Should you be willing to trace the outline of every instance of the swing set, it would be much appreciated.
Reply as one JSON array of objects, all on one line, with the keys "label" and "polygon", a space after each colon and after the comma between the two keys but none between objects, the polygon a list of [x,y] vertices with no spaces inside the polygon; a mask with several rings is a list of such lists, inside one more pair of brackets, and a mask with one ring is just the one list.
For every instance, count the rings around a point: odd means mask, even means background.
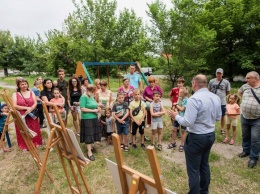
[{"label": "swing set", "polygon": [[130,65],[135,65],[137,70],[147,86],[148,86],[148,82],[146,78],[146,77],[142,71],[141,67],[139,62],[83,62],[79,61],[78,63],[77,61],[77,66],[75,74],[76,77],[87,78],[90,84],[93,84],[93,80],[92,80],[90,75],[87,69],[87,67],[96,66],[97,68],[97,77],[100,78],[100,74],[99,67],[102,66],[106,66],[106,70],[108,81],[108,87],[110,88],[109,82],[110,80],[109,67],[113,66],[117,66],[118,68],[118,73],[117,71],[118,77],[119,87],[121,86],[120,83],[120,79],[121,67],[124,66],[127,73],[127,66]]}]

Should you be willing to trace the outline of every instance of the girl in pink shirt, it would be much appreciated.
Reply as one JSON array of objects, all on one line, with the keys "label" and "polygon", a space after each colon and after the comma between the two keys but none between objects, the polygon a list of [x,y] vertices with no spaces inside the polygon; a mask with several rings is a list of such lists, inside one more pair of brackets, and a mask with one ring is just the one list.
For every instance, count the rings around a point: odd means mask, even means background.
[{"label": "girl in pink shirt", "polygon": [[226,128],[227,126],[225,134],[226,136],[224,140],[222,141],[225,143],[227,143],[229,138],[229,130],[232,124],[232,127],[233,131],[231,139],[229,143],[231,146],[232,144],[233,146],[236,135],[237,118],[239,114],[240,116],[240,108],[238,104],[240,100],[238,96],[235,94],[231,94],[233,95],[229,95],[227,100],[228,102],[228,104],[226,106],[226,113],[227,117]]}]

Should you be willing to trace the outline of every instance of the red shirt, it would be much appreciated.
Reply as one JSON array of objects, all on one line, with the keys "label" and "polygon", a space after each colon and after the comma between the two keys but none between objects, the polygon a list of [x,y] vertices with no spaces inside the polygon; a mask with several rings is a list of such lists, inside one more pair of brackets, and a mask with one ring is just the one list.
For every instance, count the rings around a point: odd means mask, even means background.
[{"label": "red shirt", "polygon": [[172,104],[175,103],[177,103],[179,95],[179,89],[180,88],[176,87],[172,89],[170,95],[172,98]]}]

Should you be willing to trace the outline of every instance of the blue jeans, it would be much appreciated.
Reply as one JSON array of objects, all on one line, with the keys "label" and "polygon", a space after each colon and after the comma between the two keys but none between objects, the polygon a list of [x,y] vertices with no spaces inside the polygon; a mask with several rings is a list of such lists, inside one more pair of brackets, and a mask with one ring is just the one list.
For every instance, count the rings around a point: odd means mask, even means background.
[{"label": "blue jeans", "polygon": [[207,194],[208,192],[210,181],[210,169],[208,161],[211,148],[215,140],[215,134],[213,131],[212,133],[204,134],[199,134],[189,133],[186,138],[184,147],[185,153],[186,163],[188,176],[189,178],[189,187],[190,191],[187,193],[192,194]]},{"label": "blue jeans", "polygon": [[260,149],[260,118],[256,119],[247,119],[242,116],[244,115],[241,115],[241,121],[242,133],[242,137],[243,143],[242,141],[243,152],[250,154],[249,157],[250,159],[254,160],[258,160]]}]

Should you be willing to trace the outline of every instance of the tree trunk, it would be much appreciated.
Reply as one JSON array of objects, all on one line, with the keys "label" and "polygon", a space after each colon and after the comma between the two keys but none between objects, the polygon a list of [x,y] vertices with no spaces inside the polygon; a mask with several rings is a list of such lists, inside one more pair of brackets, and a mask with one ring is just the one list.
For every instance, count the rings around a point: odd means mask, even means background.
[{"label": "tree trunk", "polygon": [[8,71],[7,67],[4,67],[4,75],[6,76],[10,75],[8,73]]}]

